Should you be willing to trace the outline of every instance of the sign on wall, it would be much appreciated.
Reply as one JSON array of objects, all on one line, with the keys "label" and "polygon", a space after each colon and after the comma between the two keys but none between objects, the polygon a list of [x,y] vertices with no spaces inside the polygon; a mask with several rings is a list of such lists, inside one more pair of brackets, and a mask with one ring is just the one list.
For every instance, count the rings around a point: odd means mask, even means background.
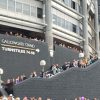
[{"label": "sign on wall", "polygon": [[1,49],[4,51],[8,52],[19,53],[26,54],[35,55],[35,54],[40,52],[40,49],[38,48],[36,48],[35,44],[31,43],[24,42],[20,41],[22,42],[14,40],[2,39],[0,40],[1,42]]}]

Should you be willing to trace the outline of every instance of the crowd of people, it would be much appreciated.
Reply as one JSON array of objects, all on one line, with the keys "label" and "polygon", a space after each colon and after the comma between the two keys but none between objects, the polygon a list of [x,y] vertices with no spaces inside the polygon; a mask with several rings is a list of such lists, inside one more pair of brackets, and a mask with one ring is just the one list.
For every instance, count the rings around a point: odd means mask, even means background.
[{"label": "crowd of people", "polygon": [[57,74],[58,73],[60,73],[64,71],[74,67],[79,68],[85,68],[99,59],[98,58],[95,54],[94,56],[90,56],[90,59],[85,58],[87,57],[82,57],[78,60],[76,60],[74,59],[73,61],[69,62],[65,62],[63,66],[59,67],[59,65],[58,64],[54,64],[51,66],[49,71],[44,72],[43,78],[44,76],[46,78],[51,77]]},{"label": "crowd of people", "polygon": [[45,71],[41,71],[39,75],[38,76],[36,71],[34,71],[31,73],[30,74],[28,77],[24,74],[21,75],[16,77],[16,78],[9,79],[4,83],[8,84],[12,83],[13,84],[17,84],[29,78],[34,78],[32,77],[39,78],[50,78],[54,76],[58,73],[62,73],[63,71],[68,70],[74,67],[79,68],[83,68],[81,69],[85,68],[91,64],[98,60],[98,57],[94,55],[95,56],[90,56],[90,59],[86,59],[86,57],[80,58],[82,59],[76,60],[74,59],[73,61],[69,62],[66,61],[62,66],[59,66],[59,64],[55,64],[51,65],[52,66],[48,69],[50,70]]},{"label": "crowd of people", "polygon": [[[2,96],[1,95],[0,100],[43,100],[42,97],[36,97],[38,98],[34,97],[29,97],[25,96],[22,98],[18,97],[14,97],[11,93],[9,96]],[[46,100],[52,100],[52,99],[48,97]]]},{"label": "crowd of people", "polygon": [[[44,42],[46,41],[42,38],[38,36],[33,37],[31,36],[27,36],[30,34],[25,35],[27,34],[17,32],[17,33],[11,31],[9,32],[5,32],[5,35],[10,36],[8,35],[13,36],[24,38],[30,39],[35,41],[39,41]],[[73,47],[68,45],[67,43],[67,45],[64,43],[59,43],[55,40],[54,39],[54,44],[67,48],[73,49],[74,51],[78,52],[80,51],[76,48],[78,47]]]},{"label": "crowd of people", "polygon": [[82,97],[76,97],[75,100],[100,100],[95,97],[92,99],[86,98],[88,97],[80,96]]},{"label": "crowd of people", "polygon": [[39,37],[34,37],[28,36],[24,34],[20,33],[16,32],[18,33],[10,32],[6,32],[5,35],[10,36],[8,35],[13,36],[24,38],[30,39],[35,41],[39,41],[44,42],[44,39]]},{"label": "crowd of people", "polygon": [[69,43],[63,43],[59,41],[59,43],[55,40],[54,39],[54,44],[55,44],[62,47],[71,49],[76,52],[79,52],[81,49],[75,46],[69,45],[67,44]]},{"label": "crowd of people", "polygon": [[[58,73],[60,73],[73,67],[79,68],[77,67],[81,68],[85,68],[89,65],[93,63],[98,60],[97,56],[90,56],[90,59],[85,61],[84,65],[82,62],[83,61],[87,58],[84,57],[78,60],[75,60],[75,59],[71,62],[65,62],[63,66],[60,67],[58,64],[53,64],[50,68],[50,69],[44,72],[41,72],[39,76],[37,75],[36,71],[33,71],[29,76],[28,78],[25,74],[23,74],[21,75],[14,79],[15,78],[11,79],[8,79],[6,83],[6,85],[7,83],[9,87],[9,83],[11,85],[20,83],[21,82],[29,78],[34,78],[32,77],[41,78],[49,78],[57,74]],[[26,97],[26,96],[22,99],[19,98],[21,97],[14,97],[10,95],[7,97],[1,97],[0,100],[42,100],[42,98],[41,97],[37,98],[33,97]],[[85,98],[81,97],[77,97],[79,98],[75,98],[74,100],[90,100],[89,98],[83,97]],[[49,98],[48,98],[45,100],[54,100]],[[93,99],[92,100],[98,100],[95,98]]]},{"label": "crowd of people", "polygon": [[37,75],[36,71],[33,71],[29,76],[28,78],[25,74],[22,74],[22,75],[15,77],[17,78],[7,79],[8,80],[4,83],[7,84],[17,84],[29,78],[36,77],[37,77]]},{"label": "crowd of people", "polygon": [[[43,100],[43,98],[41,97],[36,97],[38,98],[34,97],[29,97],[25,96],[22,98],[18,97],[14,97],[11,93],[9,96],[2,96],[1,95],[0,100]],[[74,99],[72,100],[100,100],[95,97],[92,99],[86,98],[88,97],[80,96],[82,97],[77,97]],[[48,97],[48,98],[44,100],[54,100]],[[70,100],[68,99],[64,98],[66,99],[63,100]]]},{"label": "crowd of people", "polygon": [[[78,60],[74,59],[75,60],[68,62],[70,61],[66,61],[62,66],[59,66],[59,64],[53,64],[50,68],[50,69],[44,72],[42,71],[41,70],[40,75],[37,75],[36,71],[33,71],[28,77],[24,74],[23,74],[19,76],[16,77],[18,78],[8,79],[6,83],[7,84],[17,84],[29,78],[34,78],[32,77],[41,78],[49,78],[57,74],[58,73],[60,73],[73,67],[80,68],[85,68],[89,65],[95,62],[96,60],[97,62],[98,57],[94,55],[95,56],[90,56],[90,57],[88,60],[86,57],[82,57],[84,56],[82,52],[80,53],[79,54],[79,58]],[[26,38],[37,41],[41,41],[44,42],[44,39],[40,39],[35,37],[36,38],[29,37],[24,34],[18,33],[19,32],[15,33],[11,32],[7,32],[4,34],[18,37],[21,37]],[[0,100],[20,100],[20,97],[13,97],[13,95],[8,95],[10,96],[6,97],[5,96],[0,98]],[[33,97],[28,98],[26,95],[23,99],[24,100],[42,100],[42,98],[40,97],[37,98]],[[75,98],[75,100],[90,100],[89,98],[83,97],[77,97],[79,98]],[[65,47],[67,46],[64,44],[59,44],[60,46]],[[53,99],[47,98],[47,100],[51,100]],[[71,48],[69,45],[67,48]],[[97,100],[95,97],[93,100]],[[78,50],[76,49],[75,49],[76,51]]]}]

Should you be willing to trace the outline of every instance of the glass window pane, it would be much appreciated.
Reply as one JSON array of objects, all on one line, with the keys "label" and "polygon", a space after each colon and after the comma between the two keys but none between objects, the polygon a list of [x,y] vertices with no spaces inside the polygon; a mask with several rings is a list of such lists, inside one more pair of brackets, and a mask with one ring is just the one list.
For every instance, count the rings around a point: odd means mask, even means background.
[{"label": "glass window pane", "polygon": [[65,28],[68,29],[68,26],[69,22],[67,21],[65,21]]},{"label": "glass window pane", "polygon": [[73,0],[72,3],[71,7],[74,9],[77,8],[75,6],[75,2]]},{"label": "glass window pane", "polygon": [[53,14],[53,23],[57,25],[57,16]]},{"label": "glass window pane", "polygon": [[8,0],[8,10],[13,11],[15,11],[15,1],[13,0]]},{"label": "glass window pane", "polygon": [[36,16],[37,8],[33,6],[31,6],[31,16]]},{"label": "glass window pane", "polygon": [[57,19],[57,25],[60,26],[61,26],[61,18],[59,16]]},{"label": "glass window pane", "polygon": [[65,0],[65,4],[69,6],[70,8],[71,6],[71,4],[72,0]]},{"label": "glass window pane", "polygon": [[61,25],[64,29],[65,27],[65,20],[63,19],[62,18]]},{"label": "glass window pane", "polygon": [[79,13],[79,5],[80,4],[76,3],[76,8],[75,8]]},{"label": "glass window pane", "polygon": [[16,2],[16,12],[18,12],[22,13],[22,3]]},{"label": "glass window pane", "polygon": [[71,31],[73,31],[72,24],[71,22],[68,22],[68,29]]},{"label": "glass window pane", "polygon": [[67,6],[69,4],[69,0],[64,0],[64,2]]},{"label": "glass window pane", "polygon": [[80,0],[79,11],[82,15],[82,1]]},{"label": "glass window pane", "polygon": [[72,24],[73,32],[77,33],[76,32],[76,25]]},{"label": "glass window pane", "polygon": [[27,4],[23,4],[23,14],[30,15],[30,6]]},{"label": "glass window pane", "polygon": [[0,0],[0,8],[8,9],[7,8],[7,0]]},{"label": "glass window pane", "polygon": [[37,16],[38,18],[42,18],[43,16],[43,12],[42,8],[37,8]]}]

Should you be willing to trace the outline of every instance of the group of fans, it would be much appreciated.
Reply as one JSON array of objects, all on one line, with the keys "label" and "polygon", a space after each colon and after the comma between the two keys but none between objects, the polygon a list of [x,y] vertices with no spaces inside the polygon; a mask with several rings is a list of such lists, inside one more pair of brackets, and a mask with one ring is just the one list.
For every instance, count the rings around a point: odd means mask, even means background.
[{"label": "group of fans", "polygon": [[[93,63],[98,60],[98,57],[96,56],[90,56],[90,59],[87,60],[85,57],[80,57],[80,59],[79,60],[75,60],[75,59],[71,62],[65,62],[63,66],[61,66],[60,68],[58,64],[53,64],[50,68],[50,69],[44,72],[40,72],[42,73],[38,76],[36,72],[34,71],[30,74],[29,78],[35,77],[38,78],[48,78],[52,77],[58,73],[60,73],[73,67],[79,68],[77,67],[81,68],[85,68],[89,65]],[[26,80],[27,78],[25,74],[21,74],[23,75],[19,76],[15,79],[8,79],[7,81],[8,87],[11,85],[20,83],[22,81]],[[9,97],[5,97],[5,96],[0,98],[0,100],[42,100],[42,98],[40,97],[36,99],[35,97],[27,98],[26,96],[22,99],[19,98],[21,97],[14,97],[11,95],[7,96]],[[83,99],[79,97],[80,98],[75,98],[75,100],[91,100],[84,97],[84,99]],[[53,99],[47,98],[47,100],[51,100]],[[97,100],[95,97],[93,100]]]},{"label": "group of fans", "polygon": [[46,71],[41,71],[39,75],[37,75],[36,71],[33,71],[28,77],[24,74],[23,74],[19,76],[16,77],[18,78],[8,79],[6,83],[7,84],[11,84],[9,83],[16,84],[22,82],[22,81],[27,79],[30,78],[34,77],[39,78],[48,78],[52,77],[58,73],[60,73],[66,70],[68,70],[74,67],[75,69],[75,67],[78,68],[85,68],[89,65],[93,63],[98,60],[98,57],[96,56],[90,56],[90,59],[86,59],[86,57],[81,58],[83,57],[81,57],[79,60],[75,60],[74,58],[74,60],[70,62],[65,62],[60,68],[59,64],[55,64],[51,65],[50,69]]},{"label": "group of fans", "polygon": [[[79,55],[80,57],[79,57],[79,60],[76,60],[75,59],[73,61],[70,62],[65,62],[63,66],[59,67],[59,65],[58,64],[54,64],[50,67],[50,70],[49,70],[43,73],[43,76],[41,77],[48,78],[49,77],[50,78],[52,76],[56,75],[57,73],[60,73],[71,68],[76,67],[76,68],[86,68],[87,66],[93,63],[98,60],[98,57],[95,54],[94,56],[90,56],[90,58],[88,59],[86,57],[84,57],[84,55],[82,53]],[[81,55],[81,56],[80,55]]]},{"label": "group of fans", "polygon": [[[39,98],[33,97],[29,97],[25,96],[22,98],[18,97],[14,97],[11,93],[9,96],[2,96],[1,95],[0,100],[43,100],[42,97],[37,97]],[[53,100],[51,98],[47,98],[46,100]]]},{"label": "group of fans", "polygon": [[17,33],[11,32],[6,32],[5,35],[10,36],[8,35],[13,36],[24,38],[27,38],[32,40],[44,42],[44,39],[38,36],[39,37],[32,37],[27,34],[26,35],[22,33],[18,33],[17,31]]},{"label": "group of fans", "polygon": [[[84,58],[84,54],[85,53],[81,52],[79,54],[79,59],[77,60],[73,59],[75,60],[68,62],[70,61],[66,61],[60,68],[59,64],[55,64],[51,65],[50,69],[44,72],[45,71],[41,71],[40,75],[37,75],[37,73],[35,71],[30,74],[29,78],[35,77],[40,78],[48,78],[52,77],[58,73],[60,73],[73,67],[80,68],[85,68],[89,65],[93,63],[98,60],[98,58],[95,54],[95,56],[90,56],[90,57],[88,60],[85,56]],[[24,74],[20,76],[19,76],[15,79],[8,79],[6,83],[9,84],[16,84],[22,81],[27,79],[26,75]],[[11,93],[8,97],[4,96],[0,97],[0,100],[21,100],[21,98],[19,97],[14,97]],[[22,37],[27,38],[25,35],[17,33],[15,34],[11,32],[7,32],[4,34],[9,35],[14,35],[18,37]],[[42,98],[40,97],[37,98],[33,97],[28,98],[26,95],[22,100],[42,100]],[[75,98],[75,100],[90,100],[90,99],[83,97],[77,97],[79,98]],[[52,100],[51,98],[47,98],[46,100]],[[35,38],[33,39],[36,41],[39,39]],[[97,100],[95,97],[93,100]],[[44,43],[44,40],[40,40],[43,41]],[[64,44],[63,46],[65,47]],[[31,37],[30,39],[32,39]]]},{"label": "group of fans", "polygon": [[[39,36],[34,35],[36,36],[30,36],[30,35],[26,33],[27,34],[23,33],[16,32],[8,31],[10,32],[5,32],[5,35],[8,36],[14,36],[24,38],[30,39],[36,41],[38,41],[45,42],[44,38],[38,35]],[[80,51],[76,48],[78,47],[73,47],[65,43],[59,43],[55,40],[54,39],[54,44],[56,44],[63,47],[73,49],[74,51],[78,51],[78,52]],[[59,40],[59,42],[60,42],[60,41]]]},{"label": "group of fans", "polygon": [[[26,96],[22,98],[18,97],[14,97],[11,93],[9,96],[2,96],[1,95],[0,100],[43,100],[42,97],[37,97],[39,98],[33,97],[28,97]],[[74,100],[91,100],[92,99],[89,99],[89,98],[83,96],[81,97],[76,97]],[[44,99],[47,100],[54,100],[50,98],[46,98],[48,99]],[[92,100],[96,100],[99,100],[97,98],[93,98]],[[65,98],[64,100],[69,100]]]},{"label": "group of fans", "polygon": [[90,99],[86,97],[82,96],[83,97],[78,97],[74,99],[76,100],[99,100],[96,98]]}]

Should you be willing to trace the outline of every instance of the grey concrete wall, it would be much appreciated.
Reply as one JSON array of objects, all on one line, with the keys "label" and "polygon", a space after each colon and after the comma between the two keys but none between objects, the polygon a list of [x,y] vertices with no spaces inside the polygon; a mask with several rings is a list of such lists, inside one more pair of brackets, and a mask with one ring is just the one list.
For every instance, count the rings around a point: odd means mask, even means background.
[{"label": "grey concrete wall", "polygon": [[14,94],[17,96],[22,96],[20,97],[27,96],[34,96],[39,97],[37,96],[42,96],[43,98],[50,97],[53,99],[51,100],[65,100],[66,97],[66,100],[74,100],[74,98],[80,96],[84,96],[91,99],[95,97],[99,98],[100,100],[100,60],[89,66],[87,67],[89,68],[83,69],[77,68],[73,68],[57,75],[49,79],[43,79],[35,78],[29,79],[19,84],[14,86]]},{"label": "grey concrete wall", "polygon": [[55,65],[57,63],[61,66],[65,63],[63,62],[69,61],[73,61],[74,59],[78,59],[79,54],[80,53],[75,51],[75,50],[69,48],[65,48],[57,45],[55,45],[54,58],[54,60],[53,58]]}]

